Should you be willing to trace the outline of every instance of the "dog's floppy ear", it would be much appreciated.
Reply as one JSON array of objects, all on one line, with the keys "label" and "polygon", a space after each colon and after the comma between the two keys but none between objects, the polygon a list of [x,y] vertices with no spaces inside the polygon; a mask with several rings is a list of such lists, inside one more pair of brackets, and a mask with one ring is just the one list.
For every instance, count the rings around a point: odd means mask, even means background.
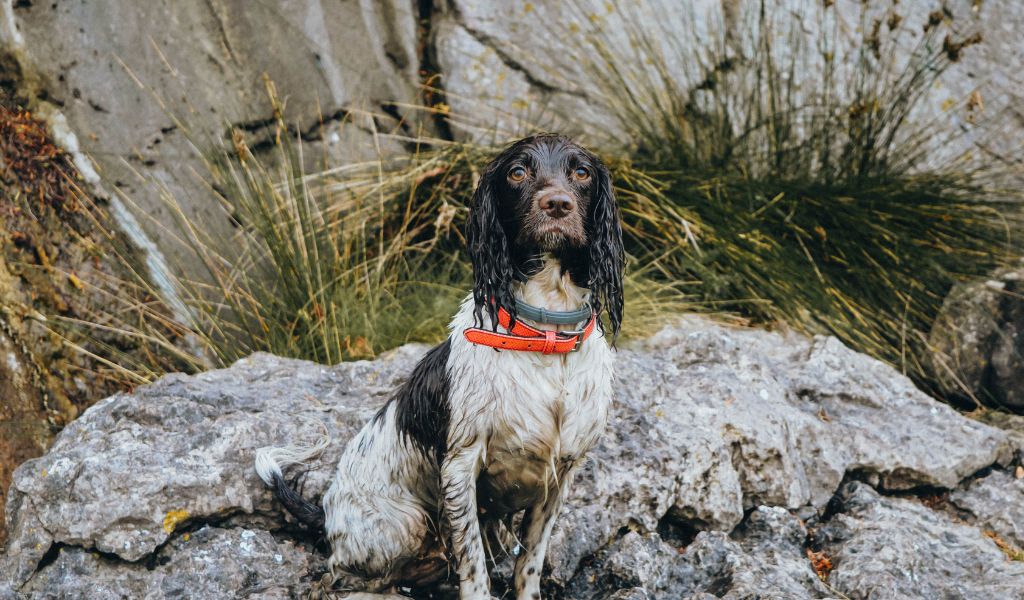
[{"label": "dog's floppy ear", "polygon": [[591,303],[595,311],[599,313],[603,308],[607,313],[609,324],[613,337],[617,335],[621,324],[623,309],[623,287],[624,253],[620,215],[612,187],[609,171],[603,164],[598,164],[596,184],[587,225],[589,242],[589,288],[591,292]]},{"label": "dog's floppy ear", "polygon": [[[514,323],[516,314],[512,287],[514,272],[509,240],[503,227],[496,196],[495,181],[499,160],[497,159],[486,168],[474,193],[467,229],[468,248],[473,268],[474,279],[473,296],[475,304],[474,319],[477,327],[497,329],[497,306],[505,308],[510,314]],[[483,308],[490,317],[490,323],[486,323],[482,317]]]}]

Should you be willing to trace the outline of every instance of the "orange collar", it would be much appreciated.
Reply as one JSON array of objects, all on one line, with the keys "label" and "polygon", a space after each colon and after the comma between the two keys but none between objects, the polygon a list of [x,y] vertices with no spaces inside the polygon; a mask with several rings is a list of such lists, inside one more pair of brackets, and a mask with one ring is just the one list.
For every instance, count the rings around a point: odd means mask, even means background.
[{"label": "orange collar", "polygon": [[574,331],[539,330],[519,320],[510,328],[511,316],[504,308],[498,307],[498,322],[510,333],[500,333],[475,327],[466,329],[463,334],[470,343],[487,346],[500,350],[539,352],[543,354],[562,354],[578,351],[583,342],[592,334],[596,325],[596,315],[592,312],[590,318],[582,330]]}]

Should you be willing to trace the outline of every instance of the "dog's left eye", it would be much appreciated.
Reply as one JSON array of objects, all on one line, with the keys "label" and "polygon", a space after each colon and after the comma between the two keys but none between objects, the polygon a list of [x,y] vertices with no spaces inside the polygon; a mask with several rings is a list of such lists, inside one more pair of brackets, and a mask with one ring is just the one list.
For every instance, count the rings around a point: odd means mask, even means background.
[{"label": "dog's left eye", "polygon": [[573,174],[574,178],[578,181],[585,181],[589,179],[591,175],[589,170],[583,167],[579,167],[575,169]]}]

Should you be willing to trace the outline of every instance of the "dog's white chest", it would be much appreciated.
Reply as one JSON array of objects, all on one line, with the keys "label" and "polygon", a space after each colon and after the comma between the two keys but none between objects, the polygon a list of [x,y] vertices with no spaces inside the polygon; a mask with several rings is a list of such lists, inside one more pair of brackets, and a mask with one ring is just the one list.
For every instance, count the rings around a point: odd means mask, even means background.
[{"label": "dog's white chest", "polygon": [[611,398],[612,353],[600,332],[595,332],[576,353],[549,355],[529,352],[499,351],[471,344],[461,336],[458,327],[472,324],[471,315],[461,310],[453,325],[454,333],[448,372],[452,380],[452,427],[464,430],[453,432],[455,438],[486,439],[479,489],[481,504],[501,512],[511,512],[530,504],[557,487],[558,480],[595,445],[605,427]]},{"label": "dog's white chest", "polygon": [[574,459],[588,451],[604,428],[608,408],[610,385],[610,371],[602,358],[608,350],[603,339],[587,340],[580,353],[558,356],[545,356],[534,353],[510,353],[497,362],[505,370],[495,374],[495,395],[489,408],[491,435],[490,447],[559,459]]},{"label": "dog's white chest", "polygon": [[610,398],[610,372],[607,368],[599,369],[591,361],[603,362],[599,356],[608,349],[603,340],[595,340],[589,352],[578,356],[552,357],[524,354],[508,360],[510,371],[496,377],[497,388],[508,390],[495,396],[485,425],[488,437],[479,486],[481,504],[502,512],[514,512],[555,491],[559,481],[594,445],[605,428]]},{"label": "dog's white chest", "polygon": [[[496,403],[478,485],[480,506],[502,513],[511,513],[541,501],[547,494],[555,494],[560,479],[589,452],[604,430],[608,408],[608,396],[603,393],[577,394],[566,387],[552,395],[528,394],[508,397]],[[595,380],[586,389],[594,390],[605,387]]]}]

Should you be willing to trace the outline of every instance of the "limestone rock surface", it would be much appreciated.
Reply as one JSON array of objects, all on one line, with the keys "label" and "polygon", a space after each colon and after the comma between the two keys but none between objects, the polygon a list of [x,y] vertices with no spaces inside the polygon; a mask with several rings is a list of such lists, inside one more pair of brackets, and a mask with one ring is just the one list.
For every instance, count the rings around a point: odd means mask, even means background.
[{"label": "limestone rock surface", "polygon": [[1011,560],[978,529],[963,524],[912,499],[886,498],[862,483],[853,482],[842,489],[837,499],[839,512],[818,533],[820,543],[832,558],[834,569],[829,578],[830,584],[851,598],[1024,598],[1024,563]]},{"label": "limestone rock surface", "polygon": [[[552,540],[545,586],[557,598],[615,598],[744,597],[759,590],[777,597],[830,597],[830,586],[842,582],[847,595],[870,583],[855,566],[873,557],[846,549],[847,539],[867,547],[882,542],[840,518],[846,511],[863,521],[904,519],[903,526],[943,540],[947,529],[975,553],[978,566],[990,558],[1004,585],[1024,585],[1017,569],[982,531],[993,527],[1012,544],[1020,543],[1012,527],[1020,495],[1001,470],[1013,460],[1015,441],[1006,432],[966,418],[925,395],[893,369],[850,350],[832,338],[809,338],[726,326],[692,316],[618,353],[615,407],[608,431],[580,471]],[[305,477],[303,493],[317,498],[327,485],[342,447],[407,375],[425,348],[411,344],[379,359],[327,367],[258,353],[226,369],[194,376],[172,375],[132,393],[113,396],[90,408],[60,434],[48,454],[23,464],[15,473],[6,515],[11,538],[0,562],[0,598],[133,596],[143,588],[154,598],[170,598],[187,582],[208,597],[297,597],[323,573],[323,553],[282,512],[252,469],[253,452],[261,446],[313,442],[325,426],[334,442]],[[885,495],[949,489],[956,505],[980,515],[975,523],[956,523],[946,514]],[[1004,590],[966,582],[964,573],[943,574],[940,555],[923,554],[918,568],[935,576],[929,590]],[[821,583],[807,558],[806,547],[824,525],[827,550],[837,557],[835,578]],[[879,500],[837,509],[836,491],[852,479]]]}]

